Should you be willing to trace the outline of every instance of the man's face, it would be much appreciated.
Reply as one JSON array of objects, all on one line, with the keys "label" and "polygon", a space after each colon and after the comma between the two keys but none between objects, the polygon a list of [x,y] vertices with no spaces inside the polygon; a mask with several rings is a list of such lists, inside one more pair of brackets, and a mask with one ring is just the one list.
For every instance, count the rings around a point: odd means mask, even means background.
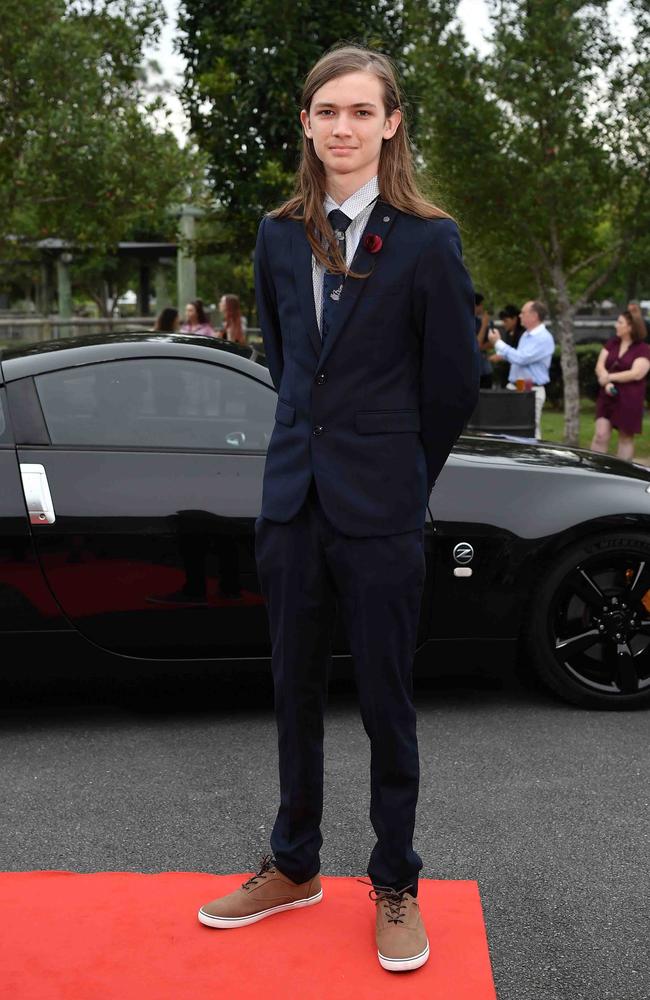
[{"label": "man's face", "polygon": [[382,142],[394,135],[401,119],[401,113],[398,109],[387,118],[384,111],[382,83],[373,72],[358,71],[330,80],[316,91],[313,97],[309,113],[303,109],[300,116],[305,133],[313,141],[316,154],[323,163],[327,174],[367,174],[368,179],[377,172]]},{"label": "man's face", "polygon": [[526,330],[530,330],[539,325],[540,321],[536,311],[533,308],[532,302],[526,302],[522,308],[520,313],[520,317],[522,324]]}]

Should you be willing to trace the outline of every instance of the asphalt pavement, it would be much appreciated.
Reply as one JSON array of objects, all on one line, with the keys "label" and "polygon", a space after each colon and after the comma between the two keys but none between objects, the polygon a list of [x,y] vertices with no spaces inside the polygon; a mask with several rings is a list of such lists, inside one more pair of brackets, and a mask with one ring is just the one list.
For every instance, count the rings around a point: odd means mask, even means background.
[{"label": "asphalt pavement", "polygon": [[[478,880],[498,1000],[647,1000],[650,996],[649,948],[650,840],[648,825],[650,715],[644,711],[607,713],[581,710],[510,680],[419,683],[417,694],[421,779],[415,846],[424,860],[423,878]],[[156,681],[132,678],[128,690],[73,695],[28,689],[4,696],[0,712],[2,837],[0,841],[0,870],[35,869],[246,872],[254,870],[267,847],[278,798],[275,724],[267,677],[250,675],[223,690],[196,680],[169,682],[163,703],[152,697]],[[369,821],[369,748],[351,688],[338,686],[331,693],[326,726],[326,797],[323,824],[322,873],[366,877],[366,864],[375,839]]]}]

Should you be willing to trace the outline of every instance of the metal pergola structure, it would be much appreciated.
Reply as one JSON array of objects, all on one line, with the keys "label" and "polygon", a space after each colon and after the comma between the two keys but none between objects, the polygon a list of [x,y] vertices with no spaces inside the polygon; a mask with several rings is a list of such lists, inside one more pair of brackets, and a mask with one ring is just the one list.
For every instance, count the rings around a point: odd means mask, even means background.
[{"label": "metal pergola structure", "polygon": [[[118,243],[115,257],[134,260],[138,266],[137,308],[139,315],[148,316],[150,311],[149,303],[152,284],[155,288],[157,302],[164,305],[169,301],[167,277],[170,263],[179,256],[177,243],[127,241]],[[40,241],[37,245],[41,260],[41,273],[39,310],[44,316],[51,313],[55,289],[58,302],[58,315],[62,318],[69,318],[72,314],[72,271],[75,260],[84,254],[73,245],[60,239],[51,238]]]},{"label": "metal pergola structure", "polygon": [[[158,309],[171,302],[168,285],[171,262],[176,261],[176,298],[180,304],[196,299],[196,265],[194,257],[185,251],[183,242],[148,241],[124,241],[117,244],[116,253],[117,258],[130,258],[138,263],[139,271],[137,298],[138,314],[147,317],[150,313],[149,303],[152,284],[155,290]],[[72,287],[71,274],[75,260],[83,256],[84,250],[67,241],[55,238],[46,238],[36,243],[41,262],[41,276],[38,306],[40,314],[48,316],[52,313],[55,291],[58,305],[57,314],[62,320],[72,317]],[[182,241],[192,241],[195,235],[195,219],[201,215],[200,210],[189,204],[178,207],[179,228]]]}]

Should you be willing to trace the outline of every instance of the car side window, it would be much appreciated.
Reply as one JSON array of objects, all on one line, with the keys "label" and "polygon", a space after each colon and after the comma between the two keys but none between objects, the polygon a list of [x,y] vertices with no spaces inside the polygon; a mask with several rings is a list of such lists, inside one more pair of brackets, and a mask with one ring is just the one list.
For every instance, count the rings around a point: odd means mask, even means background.
[{"label": "car side window", "polygon": [[139,358],[82,366],[35,376],[35,383],[50,436],[53,445],[163,447],[250,451],[266,450],[273,426],[276,397],[272,389],[241,373],[215,364],[183,359]]}]

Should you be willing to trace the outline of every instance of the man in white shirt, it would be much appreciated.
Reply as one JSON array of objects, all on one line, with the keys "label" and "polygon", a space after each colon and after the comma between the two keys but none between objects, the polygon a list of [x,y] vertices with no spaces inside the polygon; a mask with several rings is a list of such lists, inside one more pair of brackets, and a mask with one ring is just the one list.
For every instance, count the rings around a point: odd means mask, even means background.
[{"label": "man in white shirt", "polygon": [[541,438],[541,415],[546,396],[545,386],[549,381],[549,370],[555,347],[555,343],[552,335],[543,322],[547,315],[546,307],[539,301],[533,300],[525,303],[520,313],[521,322],[525,329],[516,348],[505,343],[497,331],[491,331],[487,337],[499,356],[503,357],[511,363],[507,388],[515,389],[517,380],[529,380],[535,393],[535,438]]}]

